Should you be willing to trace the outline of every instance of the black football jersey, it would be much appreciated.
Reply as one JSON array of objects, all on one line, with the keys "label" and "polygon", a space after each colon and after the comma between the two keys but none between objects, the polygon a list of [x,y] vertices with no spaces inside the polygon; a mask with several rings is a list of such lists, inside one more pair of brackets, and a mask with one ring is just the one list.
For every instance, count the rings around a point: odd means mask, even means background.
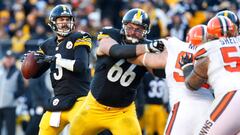
[{"label": "black football jersey", "polygon": [[[89,90],[90,84],[90,69],[85,71],[72,72],[58,65],[54,62],[49,65],[51,70],[50,74],[52,85],[54,89],[54,93],[56,96],[59,95],[69,95],[86,96]],[[88,61],[86,62],[89,63],[89,55],[92,44],[90,35],[84,32],[76,32],[71,34],[66,37],[59,43],[57,43],[56,38],[57,37],[53,37],[46,40],[40,47],[39,52],[41,52],[47,55],[59,57],[71,60],[82,59],[80,58],[82,54],[79,54],[79,49],[86,49],[87,52],[84,61]]]},{"label": "black football jersey", "polygon": [[165,95],[163,94],[167,93],[164,91],[167,90],[166,82],[165,82],[163,78],[161,78],[151,75],[153,74],[147,73],[146,73],[143,79],[144,92],[145,96],[146,104],[163,104],[163,99]]},{"label": "black football jersey", "polygon": [[[129,105],[134,101],[136,94],[136,89],[143,76],[146,71],[145,67],[129,63],[126,59],[118,59],[108,56],[98,56],[97,58],[95,71],[95,75],[91,83],[91,92],[98,102],[107,106],[116,107],[124,107]],[[115,40],[120,44],[124,45],[123,38],[124,37],[120,34],[120,30],[112,28],[107,28],[109,29],[104,29],[99,33],[98,38],[99,40],[100,38],[109,36]]]}]

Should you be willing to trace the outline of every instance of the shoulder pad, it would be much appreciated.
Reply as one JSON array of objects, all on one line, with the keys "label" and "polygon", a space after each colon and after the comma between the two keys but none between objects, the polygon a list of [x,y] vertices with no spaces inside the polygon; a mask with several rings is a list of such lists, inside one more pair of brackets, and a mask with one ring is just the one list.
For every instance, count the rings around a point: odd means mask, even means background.
[{"label": "shoulder pad", "polygon": [[92,39],[91,35],[86,32],[80,31],[81,32],[77,32],[73,33],[72,37],[73,36],[74,47],[82,45],[80,46],[87,46],[89,49],[92,48]]},{"label": "shoulder pad", "polygon": [[80,32],[75,32],[70,35],[71,38],[74,39],[80,38],[84,38],[89,37],[87,38],[92,38],[92,37],[89,33],[82,31],[78,31]]},{"label": "shoulder pad", "polygon": [[110,37],[114,39],[118,39],[116,38],[120,37],[120,30],[116,29],[112,27],[105,27],[98,33],[97,40],[101,40],[103,38]]}]

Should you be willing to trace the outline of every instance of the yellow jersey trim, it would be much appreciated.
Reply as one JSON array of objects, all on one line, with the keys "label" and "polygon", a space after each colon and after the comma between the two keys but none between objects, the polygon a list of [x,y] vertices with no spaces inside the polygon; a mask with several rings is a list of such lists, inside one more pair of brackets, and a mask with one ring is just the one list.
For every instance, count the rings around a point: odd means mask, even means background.
[{"label": "yellow jersey trim", "polygon": [[111,37],[107,34],[100,34],[97,36],[97,40],[100,40],[104,38]]},{"label": "yellow jersey trim", "polygon": [[91,38],[80,38],[76,40],[74,44],[74,47],[82,45],[89,46],[87,47],[92,48],[92,43]]}]

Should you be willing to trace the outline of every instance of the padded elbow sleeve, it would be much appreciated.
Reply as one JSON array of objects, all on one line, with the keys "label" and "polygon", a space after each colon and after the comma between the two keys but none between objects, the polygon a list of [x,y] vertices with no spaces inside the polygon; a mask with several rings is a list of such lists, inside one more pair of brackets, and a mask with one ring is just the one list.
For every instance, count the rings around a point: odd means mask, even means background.
[{"label": "padded elbow sleeve", "polygon": [[119,59],[123,58],[127,58],[125,59],[130,58],[136,57],[136,45],[121,45],[117,44],[115,45],[114,45],[110,48],[109,53],[109,55],[115,58],[121,58]]}]

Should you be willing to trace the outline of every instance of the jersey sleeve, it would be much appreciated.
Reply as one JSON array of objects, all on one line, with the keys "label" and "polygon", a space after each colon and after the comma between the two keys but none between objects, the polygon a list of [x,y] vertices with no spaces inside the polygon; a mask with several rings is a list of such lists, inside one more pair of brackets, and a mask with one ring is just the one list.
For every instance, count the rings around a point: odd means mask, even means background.
[{"label": "jersey sleeve", "polygon": [[104,38],[110,37],[117,41],[120,39],[120,31],[111,27],[105,27],[98,33],[97,38],[98,42],[99,41]]},{"label": "jersey sleeve", "polygon": [[74,37],[75,38],[74,41],[74,47],[82,46],[86,46],[90,52],[90,50],[91,50],[93,42],[92,44],[92,37],[90,36],[91,35],[85,32],[77,32]]},{"label": "jersey sleeve", "polygon": [[52,39],[48,39],[43,42],[39,44],[39,47],[37,51],[35,52],[47,55],[46,52],[46,51],[48,48],[47,43],[48,45],[49,40],[50,40]]},{"label": "jersey sleeve", "polygon": [[194,59],[197,60],[203,58],[207,56],[207,50],[205,46],[203,45],[201,46],[199,46],[196,50],[195,54],[194,55]]},{"label": "jersey sleeve", "polygon": [[176,46],[174,44],[176,43],[172,42],[175,40],[171,37],[169,37],[165,38],[161,39],[161,40],[163,43],[169,54],[170,53],[175,53],[173,51],[177,50],[172,47]]},{"label": "jersey sleeve", "polygon": [[36,52],[38,53],[45,54],[41,46],[39,46],[38,50]]}]

